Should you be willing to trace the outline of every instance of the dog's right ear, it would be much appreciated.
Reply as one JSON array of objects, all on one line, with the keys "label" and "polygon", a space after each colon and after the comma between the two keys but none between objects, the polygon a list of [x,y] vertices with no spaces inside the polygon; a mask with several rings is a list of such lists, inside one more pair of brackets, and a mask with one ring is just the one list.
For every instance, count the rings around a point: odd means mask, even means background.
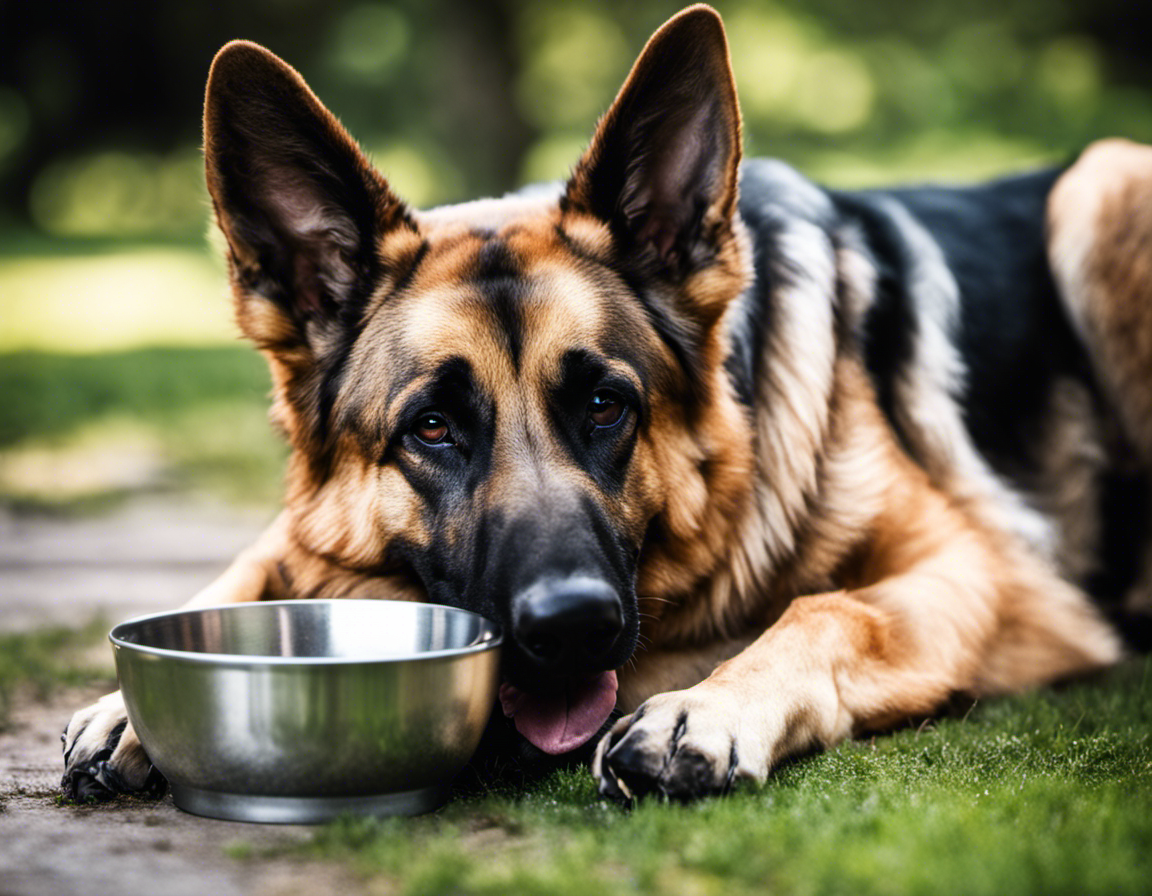
[{"label": "dog's right ear", "polygon": [[233,41],[219,51],[210,69],[205,104],[204,131],[207,183],[220,227],[227,241],[241,327],[260,347],[271,350],[307,348],[309,358],[344,324],[353,319],[384,273],[377,249],[382,234],[401,227],[416,232],[405,206],[392,192],[339,122],[320,102],[295,70],[263,47],[244,41]]},{"label": "dog's right ear", "polygon": [[[741,123],[726,37],[719,13],[699,3],[673,16],[649,40],[608,112],[602,117],[591,143],[569,181],[562,207],[588,213],[610,225],[627,261],[640,276],[661,276],[681,283],[690,272],[708,266],[730,238],[736,211],[741,150]],[[718,317],[722,307],[706,309],[709,316]]]}]

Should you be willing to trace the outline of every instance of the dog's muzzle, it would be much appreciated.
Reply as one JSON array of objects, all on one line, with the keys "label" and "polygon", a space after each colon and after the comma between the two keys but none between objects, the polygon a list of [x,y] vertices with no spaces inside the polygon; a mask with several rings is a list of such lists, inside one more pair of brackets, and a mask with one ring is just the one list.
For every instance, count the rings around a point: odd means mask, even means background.
[{"label": "dog's muzzle", "polygon": [[579,677],[603,671],[609,666],[609,657],[623,630],[623,607],[616,590],[600,579],[580,575],[558,580],[550,579],[537,582],[516,596],[512,607],[513,633],[518,645],[535,665],[550,676]]},{"label": "dog's muzzle", "polygon": [[516,594],[512,607],[512,627],[516,645],[544,680],[554,682],[530,693],[506,681],[499,689],[504,714],[514,719],[517,730],[538,748],[549,754],[562,754],[582,746],[600,730],[615,707],[617,686],[613,654],[624,630],[623,605],[616,590],[597,577],[573,576],[561,579],[543,579]]}]

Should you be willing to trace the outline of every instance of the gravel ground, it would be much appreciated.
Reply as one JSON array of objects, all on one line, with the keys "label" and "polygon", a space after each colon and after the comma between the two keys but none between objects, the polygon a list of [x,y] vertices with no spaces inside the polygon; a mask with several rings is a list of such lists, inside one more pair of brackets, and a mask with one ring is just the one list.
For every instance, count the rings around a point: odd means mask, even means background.
[{"label": "gravel ground", "polygon": [[[74,806],[57,804],[62,767],[59,734],[73,711],[96,700],[100,690],[67,688],[46,701],[18,695],[8,728],[0,734],[0,896],[143,896],[162,892],[170,896],[217,896],[340,892],[349,895],[364,892],[364,883],[339,866],[287,858],[238,858],[235,853],[251,846],[256,853],[305,840],[313,829],[303,826],[265,826],[209,820],[183,813],[167,798],[157,803],[124,799],[102,806]],[[52,520],[0,516],[0,631],[22,631],[49,624],[82,625],[98,615],[113,623],[134,614],[175,608],[226,566],[233,554],[254,538],[264,520],[214,508],[145,504],[100,519]]]}]

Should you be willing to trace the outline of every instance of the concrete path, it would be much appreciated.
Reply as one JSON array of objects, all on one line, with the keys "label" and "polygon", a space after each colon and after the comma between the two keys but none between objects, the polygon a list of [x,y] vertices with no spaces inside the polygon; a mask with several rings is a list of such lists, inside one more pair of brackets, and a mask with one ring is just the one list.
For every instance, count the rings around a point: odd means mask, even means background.
[{"label": "concrete path", "polygon": [[176,609],[221,572],[238,552],[253,541],[273,514],[242,513],[217,506],[147,502],[138,503],[107,517],[69,519],[17,516],[0,511],[0,631],[18,631],[50,624],[80,626],[100,614],[112,624],[132,615]]},{"label": "concrete path", "polygon": [[[274,894],[361,893],[366,885],[340,865],[261,855],[263,851],[308,839],[311,827],[267,826],[207,820],[183,813],[167,798],[157,803],[123,799],[101,807],[57,806],[61,773],[60,732],[73,711],[96,700],[100,689],[61,690],[45,701],[30,693],[19,695],[7,729],[0,731],[0,896],[207,896],[261,896]],[[218,574],[237,551],[252,541],[266,520],[201,506],[143,504],[100,519],[50,520],[0,516],[0,631],[21,631],[47,624],[83,625],[99,614],[112,624],[131,615],[175,608]],[[251,847],[255,858],[236,858],[236,845]],[[106,661],[112,678],[110,649]]]},{"label": "concrete path", "polygon": [[[158,803],[122,798],[114,803],[88,807],[56,805],[62,766],[59,737],[62,726],[74,709],[93,701],[100,691],[71,689],[57,693],[48,703],[26,700],[16,707],[9,729],[0,735],[0,893],[4,896],[282,896],[334,893],[350,896],[365,892],[365,884],[340,865],[262,853],[309,839],[312,827],[243,824],[200,818],[177,810],[168,797]],[[249,858],[237,857],[238,851],[250,851]]]}]

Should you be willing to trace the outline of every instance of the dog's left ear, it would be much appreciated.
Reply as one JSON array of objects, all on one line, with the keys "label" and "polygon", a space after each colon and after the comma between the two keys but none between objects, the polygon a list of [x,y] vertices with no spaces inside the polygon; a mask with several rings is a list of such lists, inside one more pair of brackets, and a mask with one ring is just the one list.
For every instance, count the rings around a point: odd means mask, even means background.
[{"label": "dog's left ear", "polygon": [[726,38],[719,14],[708,6],[696,5],[674,16],[652,36],[609,111],[603,116],[590,145],[567,186],[563,208],[587,212],[609,224],[627,259],[643,273],[662,275],[678,280],[708,262],[729,233],[736,207],[741,146],[741,124]]},{"label": "dog's left ear", "polygon": [[322,105],[297,72],[265,48],[246,41],[232,41],[213,60],[206,93],[204,127],[207,184],[220,226],[229,244],[231,268],[237,287],[240,325],[257,344],[272,350],[307,348],[309,357],[317,356],[375,286],[382,272],[376,244],[385,233],[402,229],[415,230],[405,207],[334,116]]}]

